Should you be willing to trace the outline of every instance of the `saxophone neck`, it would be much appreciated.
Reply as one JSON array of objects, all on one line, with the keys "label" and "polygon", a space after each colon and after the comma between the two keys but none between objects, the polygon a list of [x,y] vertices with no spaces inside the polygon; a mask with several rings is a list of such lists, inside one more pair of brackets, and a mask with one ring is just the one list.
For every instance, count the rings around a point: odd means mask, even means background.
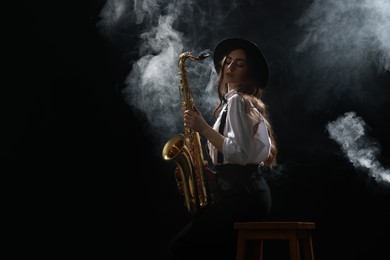
[{"label": "saxophone neck", "polygon": [[210,56],[211,55],[207,53],[203,53],[197,56],[193,55],[189,52],[184,52],[179,55],[179,69],[184,69],[185,65],[185,61],[188,57],[191,60],[202,60]]},{"label": "saxophone neck", "polygon": [[185,67],[185,63],[186,59],[189,59],[194,61],[197,60],[202,60],[210,56],[211,55],[207,53],[203,53],[198,56],[194,56],[189,52],[184,52],[179,55],[178,68],[179,66],[179,73],[181,77],[180,82],[181,82],[180,86],[183,99],[183,106],[182,108],[190,109],[194,109],[194,105],[193,103],[191,90],[190,90],[187,78],[187,72]]}]

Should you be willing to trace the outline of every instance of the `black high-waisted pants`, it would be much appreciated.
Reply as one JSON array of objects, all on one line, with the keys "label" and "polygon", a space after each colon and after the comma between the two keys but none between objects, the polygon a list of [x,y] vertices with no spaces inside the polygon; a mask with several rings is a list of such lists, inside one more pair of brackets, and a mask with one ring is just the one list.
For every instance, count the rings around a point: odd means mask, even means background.
[{"label": "black high-waisted pants", "polygon": [[217,194],[215,202],[210,206],[204,208],[200,208],[194,216],[192,222],[185,227],[172,239],[168,245],[168,251],[172,259],[177,260],[190,260],[194,259],[201,260],[234,260],[236,247],[236,232],[233,227],[234,221],[261,221],[269,214],[271,207],[271,194],[267,182],[262,173],[260,165],[249,165],[243,166],[232,164],[216,165],[217,177]]}]

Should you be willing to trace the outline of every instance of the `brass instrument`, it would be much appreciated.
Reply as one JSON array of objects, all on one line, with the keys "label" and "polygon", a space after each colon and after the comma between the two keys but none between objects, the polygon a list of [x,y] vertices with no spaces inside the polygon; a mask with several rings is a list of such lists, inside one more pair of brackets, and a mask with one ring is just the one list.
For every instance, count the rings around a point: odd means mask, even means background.
[{"label": "brass instrument", "polygon": [[[193,214],[197,211],[199,207],[203,207],[209,205],[209,197],[206,177],[205,176],[204,167],[208,162],[204,160],[199,133],[185,126],[184,130],[184,134],[178,134],[172,137],[165,145],[162,152],[162,156],[166,161],[174,160],[176,164],[175,172],[175,176],[178,192],[184,196],[184,204],[188,211]],[[179,55],[178,68],[179,66],[180,83],[179,87],[183,113],[186,110],[190,109],[195,110],[195,106],[192,94],[187,79],[187,73],[185,67],[185,62],[188,57],[191,60],[201,60],[209,56],[209,54],[202,54],[198,56],[194,56],[189,52],[185,52]]]}]

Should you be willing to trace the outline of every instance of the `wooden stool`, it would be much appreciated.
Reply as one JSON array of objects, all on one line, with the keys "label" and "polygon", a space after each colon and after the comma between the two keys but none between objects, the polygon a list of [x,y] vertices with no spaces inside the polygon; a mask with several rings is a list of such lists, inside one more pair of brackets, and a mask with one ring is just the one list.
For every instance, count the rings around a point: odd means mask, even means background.
[{"label": "wooden stool", "polygon": [[247,240],[254,240],[254,259],[263,259],[263,240],[289,240],[290,254],[291,260],[300,260],[300,246],[299,241],[303,241],[303,247],[305,260],[314,260],[314,256],[311,235],[311,230],[315,229],[315,223],[309,222],[234,222],[234,227],[238,232],[236,260],[245,260],[245,249]]}]

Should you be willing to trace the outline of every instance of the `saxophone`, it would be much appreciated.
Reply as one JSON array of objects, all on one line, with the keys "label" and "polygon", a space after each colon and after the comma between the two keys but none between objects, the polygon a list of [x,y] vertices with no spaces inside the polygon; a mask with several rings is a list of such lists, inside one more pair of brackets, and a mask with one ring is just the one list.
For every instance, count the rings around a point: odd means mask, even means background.
[{"label": "saxophone", "polygon": [[[176,164],[175,172],[175,176],[177,188],[180,194],[184,196],[184,205],[188,211],[192,214],[196,213],[199,207],[204,207],[208,205],[211,195],[208,190],[206,177],[204,172],[207,161],[204,160],[199,133],[187,127],[184,127],[184,134],[178,134],[172,137],[163,147],[162,156],[166,161],[174,160]],[[198,56],[194,56],[189,52],[185,52],[179,55],[179,60],[178,65],[179,69],[180,81],[179,89],[183,112],[190,109],[194,110],[195,106],[192,94],[187,79],[187,73],[185,67],[185,62],[187,58],[191,60],[201,60],[209,56],[209,54],[202,54]]]}]

